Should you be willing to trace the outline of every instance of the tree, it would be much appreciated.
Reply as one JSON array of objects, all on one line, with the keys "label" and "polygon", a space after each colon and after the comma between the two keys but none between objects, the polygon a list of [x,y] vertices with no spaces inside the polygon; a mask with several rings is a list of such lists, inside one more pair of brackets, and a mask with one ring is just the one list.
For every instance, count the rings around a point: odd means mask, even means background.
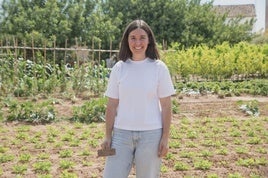
[{"label": "tree", "polygon": [[129,22],[137,18],[144,19],[152,28],[159,43],[163,40],[165,40],[169,46],[173,43],[178,42],[180,46],[186,48],[201,44],[205,44],[212,46],[219,44],[225,41],[228,41],[232,44],[245,40],[249,40],[252,38],[252,34],[248,33],[252,29],[253,21],[248,22],[244,24],[239,23],[241,19],[235,19],[233,23],[226,24],[227,14],[220,15],[214,11],[212,2],[201,4],[201,0],[128,0],[106,0],[104,6],[105,12],[112,18],[119,18],[123,21],[119,27],[122,35],[123,31],[122,31]]},{"label": "tree", "polygon": [[33,36],[37,44],[41,45],[45,42],[52,46],[55,38],[57,39],[57,46],[64,47],[66,38],[70,47],[82,42],[88,45],[94,41],[94,45],[97,47],[100,41],[103,49],[109,49],[111,39],[114,46],[118,46],[122,36],[123,31],[128,23],[136,19],[143,19],[151,26],[155,34],[158,43],[162,43],[163,39],[169,47],[174,43],[178,43],[180,48],[186,48],[202,44],[210,46],[214,46],[227,40],[231,45],[243,41],[249,41],[254,36],[250,33],[254,20],[241,24],[241,17],[226,23],[227,18],[227,14],[220,15],[215,12],[213,8],[212,2],[201,4],[201,0],[33,0],[4,0],[2,4],[2,11],[0,17],[0,34],[3,36],[11,35],[15,36],[22,41],[24,40],[31,41]]},{"label": "tree", "polygon": [[[55,38],[57,39],[57,46],[64,47],[65,45],[65,40],[68,39],[69,46],[76,45],[76,41],[91,44],[93,38],[97,39],[97,41],[103,41],[109,44],[109,40],[115,38],[113,32],[117,30],[116,26],[120,21],[107,18],[102,11],[102,3],[97,0],[43,0],[27,1],[29,0],[9,0],[11,1],[3,0],[2,7],[3,10],[1,15],[2,19],[0,23],[1,27],[0,32],[3,36],[10,35],[16,36],[21,42],[25,40],[31,42],[33,36],[36,43],[42,45],[45,41],[47,45],[52,45]],[[108,48],[108,45],[104,47]]]}]

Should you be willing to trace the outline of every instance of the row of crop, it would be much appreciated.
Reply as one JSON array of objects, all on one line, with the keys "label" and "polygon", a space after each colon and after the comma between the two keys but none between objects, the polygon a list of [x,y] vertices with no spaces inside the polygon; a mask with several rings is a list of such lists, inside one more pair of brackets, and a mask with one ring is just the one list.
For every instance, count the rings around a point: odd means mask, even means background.
[{"label": "row of crop", "polygon": [[[170,152],[163,159],[163,163],[161,167],[161,174],[164,177],[176,177],[169,174],[173,172],[177,175],[183,174],[186,177],[201,177],[216,178],[224,176],[229,178],[256,177],[265,177],[265,171],[268,164],[267,145],[268,141],[267,137],[268,133],[267,127],[268,121],[268,117],[241,119],[229,117],[195,119],[183,117],[172,123],[170,131]],[[64,178],[77,177],[100,177],[100,165],[104,165],[104,159],[96,159],[96,152],[100,142],[104,138],[103,125],[93,124],[83,124],[79,122],[73,123],[59,123],[43,125],[10,125],[8,128],[4,123],[0,123],[0,176],[5,177],[38,177],[43,178],[60,177]]]},{"label": "row of crop", "polygon": [[[47,95],[52,93],[68,95],[67,97],[72,97],[83,94],[90,95],[102,95],[106,87],[110,70],[103,64],[96,64],[92,62],[81,65],[76,65],[71,68],[63,64],[48,63],[41,55],[37,54],[38,58],[37,62],[21,58],[17,59],[10,57],[0,58],[0,96],[35,96],[39,94]],[[254,78],[268,78],[268,45],[255,45],[242,42],[231,47],[228,43],[224,43],[211,49],[206,46],[200,46],[186,50],[163,52],[162,56],[165,63],[167,64],[174,79],[183,79],[181,80],[173,80],[176,86],[178,81],[204,80],[208,81],[239,80],[246,80]],[[256,91],[255,88],[249,88],[247,93],[267,95],[267,90]],[[177,47],[174,44],[174,49]]]},{"label": "row of crop", "polygon": [[[71,110],[71,114],[67,116],[59,116],[56,105],[60,105],[61,101],[60,99],[48,99],[44,101],[31,100],[27,99],[23,101],[13,98],[5,98],[0,100],[0,107],[3,110],[0,110],[0,121],[8,122],[13,121],[18,121],[37,124],[44,123],[49,123],[54,122],[58,120],[66,119],[70,121],[87,123],[98,122],[103,122],[105,121],[104,117],[107,100],[106,96],[85,101],[82,106],[73,106],[67,110]],[[259,116],[259,104],[257,100],[251,100],[253,101],[243,102],[237,103],[239,108],[243,111],[250,115]],[[175,114],[179,113],[179,104],[176,99],[172,99],[172,113]],[[195,84],[191,84],[187,87],[194,88],[197,92],[200,88]]]},{"label": "row of crop", "polygon": [[208,80],[219,80],[232,79],[236,80],[241,79],[246,79],[251,77],[255,77],[264,78],[268,76],[268,45],[257,45],[244,42],[241,42],[231,47],[227,42],[210,49],[204,45],[185,50],[176,51],[176,43],[174,46],[172,51],[163,52],[162,57],[165,62],[168,66],[171,72],[174,77],[180,77],[184,80],[189,81],[193,76]]},{"label": "row of crop", "polygon": [[46,95],[53,93],[63,93],[74,96],[84,92],[84,91],[88,92],[88,95],[98,95],[102,93],[106,86],[107,78],[109,71],[104,65],[99,65],[91,63],[86,64],[80,66],[76,65],[72,67],[64,64],[57,64],[43,63],[41,55],[38,63],[30,60],[19,59],[15,59],[11,57],[0,59],[0,96],[17,96],[21,97],[26,96],[35,96],[41,93]]},{"label": "row of crop", "polygon": [[12,98],[7,98],[3,99],[0,103],[0,108],[6,108],[5,111],[0,111],[0,121],[10,122],[13,121],[17,121],[29,123],[41,124],[54,122],[58,120],[65,119],[72,121],[88,123],[104,121],[104,117],[107,99],[103,97],[98,99],[93,99],[84,102],[82,106],[72,106],[71,111],[72,109],[72,114],[66,118],[58,115],[56,107],[57,104],[60,104],[60,101],[56,99],[49,99],[45,101],[40,101],[32,100],[34,101],[28,100],[22,101]]}]

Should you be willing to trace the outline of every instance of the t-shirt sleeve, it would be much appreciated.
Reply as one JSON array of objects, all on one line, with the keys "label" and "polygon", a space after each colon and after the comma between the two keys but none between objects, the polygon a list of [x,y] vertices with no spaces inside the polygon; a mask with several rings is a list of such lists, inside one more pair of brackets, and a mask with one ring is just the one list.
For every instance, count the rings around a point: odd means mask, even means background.
[{"label": "t-shirt sleeve", "polygon": [[119,79],[118,75],[119,73],[120,65],[117,63],[118,64],[114,65],[111,71],[108,82],[107,88],[104,94],[105,96],[110,97],[116,99],[120,98],[119,97]]},{"label": "t-shirt sleeve", "polygon": [[162,62],[161,61],[161,65],[158,67],[160,67],[159,72],[158,90],[158,94],[159,98],[161,98],[173,95],[175,94],[175,90],[173,85],[169,71],[166,65]]}]

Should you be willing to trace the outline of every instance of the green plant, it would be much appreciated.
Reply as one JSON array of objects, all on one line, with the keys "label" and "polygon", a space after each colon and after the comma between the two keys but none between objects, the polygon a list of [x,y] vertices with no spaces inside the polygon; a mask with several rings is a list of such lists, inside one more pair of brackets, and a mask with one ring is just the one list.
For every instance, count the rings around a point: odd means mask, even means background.
[{"label": "green plant", "polygon": [[60,178],[78,178],[78,177],[75,173],[69,172],[66,170],[65,170],[60,174]]},{"label": "green plant", "polygon": [[206,170],[210,169],[213,164],[213,163],[207,160],[199,159],[200,160],[195,160],[194,163],[194,167],[195,169]]},{"label": "green plant", "polygon": [[247,154],[249,152],[248,148],[244,147],[236,147],[235,149],[236,153],[241,154]]},{"label": "green plant", "polygon": [[0,176],[3,175],[3,170],[1,166],[0,169]]},{"label": "green plant", "polygon": [[7,117],[7,121],[22,121],[34,123],[48,123],[54,121],[55,121],[56,118],[54,110],[54,106],[49,103],[45,102],[41,103],[35,103],[28,101],[26,101],[22,103],[14,102],[9,106],[9,114]]},{"label": "green plant", "polygon": [[81,106],[73,107],[73,113],[74,113],[71,119],[72,121],[76,121],[89,123],[94,122],[101,122],[105,121],[104,117],[105,113],[107,98],[101,98],[97,99],[91,99],[91,100],[86,102]]},{"label": "green plant", "polygon": [[21,164],[23,165],[14,165],[12,168],[13,172],[17,174],[24,174],[27,170],[27,165]]},{"label": "green plant", "polygon": [[14,156],[9,154],[2,154],[1,152],[0,157],[0,163],[5,163],[13,160],[14,158]]},{"label": "green plant", "polygon": [[63,150],[59,152],[61,158],[65,158],[70,157],[73,155],[73,151],[69,149],[65,149],[67,150]]},{"label": "green plant", "polygon": [[176,162],[174,166],[174,170],[179,171],[186,171],[190,169],[190,166],[188,164],[181,162]]},{"label": "green plant", "polygon": [[64,169],[68,169],[73,168],[73,166],[76,164],[74,162],[67,160],[61,160],[60,163],[60,168]]},{"label": "green plant", "polygon": [[40,173],[48,173],[51,169],[52,163],[49,161],[41,161],[37,162],[32,165],[33,167],[35,172]]},{"label": "green plant", "polygon": [[172,99],[172,113],[174,114],[178,114],[179,112],[179,106],[180,106],[178,102],[176,101],[178,100]]},{"label": "green plant", "polygon": [[209,174],[208,173],[207,178],[218,178],[220,177],[216,174]]},{"label": "green plant", "polygon": [[250,137],[248,141],[246,142],[249,144],[258,144],[262,143],[262,139],[258,137]]},{"label": "green plant", "polygon": [[168,172],[168,167],[164,165],[162,165],[161,168],[161,172],[164,173]]},{"label": "green plant", "polygon": [[27,153],[23,154],[22,153],[19,157],[19,161],[22,162],[29,162],[31,158],[31,155]]},{"label": "green plant", "polygon": [[93,154],[90,150],[86,149],[82,150],[79,154],[81,156],[88,156]]},{"label": "green plant", "polygon": [[235,174],[230,174],[229,173],[228,178],[245,178],[239,173],[233,173]]},{"label": "green plant", "polygon": [[54,177],[50,174],[41,174],[37,175],[37,178],[52,178]]},{"label": "green plant", "polygon": [[241,111],[242,110],[249,115],[253,116],[258,117],[260,113],[259,112],[259,102],[256,100],[250,100],[252,101],[248,101],[244,104],[240,106]]},{"label": "green plant", "polygon": [[44,152],[40,153],[38,156],[37,154],[38,159],[44,160],[49,158],[51,156],[47,153]]}]

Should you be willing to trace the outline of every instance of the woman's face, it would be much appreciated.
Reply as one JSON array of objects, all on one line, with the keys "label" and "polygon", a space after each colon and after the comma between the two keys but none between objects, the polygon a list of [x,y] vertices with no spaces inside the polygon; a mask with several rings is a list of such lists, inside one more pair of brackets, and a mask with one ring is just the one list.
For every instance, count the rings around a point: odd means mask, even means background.
[{"label": "woman's face", "polygon": [[138,28],[130,32],[129,36],[128,37],[128,42],[131,53],[132,51],[132,56],[133,60],[142,60],[146,58],[146,50],[148,46],[149,42],[148,34],[142,29]]}]

